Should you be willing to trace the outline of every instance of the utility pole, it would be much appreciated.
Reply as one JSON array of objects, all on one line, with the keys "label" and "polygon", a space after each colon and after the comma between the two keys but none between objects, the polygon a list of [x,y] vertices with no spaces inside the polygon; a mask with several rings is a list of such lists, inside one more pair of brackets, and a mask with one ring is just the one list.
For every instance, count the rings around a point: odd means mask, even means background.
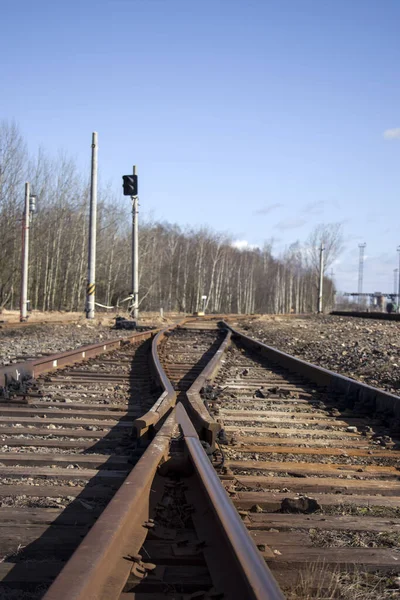
[{"label": "utility pole", "polygon": [[398,296],[397,300],[398,308],[398,312],[400,312],[400,244],[397,248],[397,250],[399,254],[399,270],[398,287],[398,291],[397,289]]},{"label": "utility pole", "polygon": [[335,305],[335,290],[334,275],[334,271],[332,267],[331,270],[330,274],[331,282],[331,300],[332,306],[334,309]]},{"label": "utility pole", "polygon": [[358,285],[358,295],[357,301],[359,305],[362,301],[362,296],[361,296],[363,288],[363,281],[364,259],[364,252],[366,245],[366,243],[361,243],[363,244],[359,244],[359,264]]},{"label": "utility pole", "polygon": [[30,182],[25,182],[25,200],[23,217],[22,222],[22,266],[21,289],[20,312],[20,322],[27,320],[27,304],[28,282],[28,273],[29,251],[29,209],[30,187]]},{"label": "utility pole", "polygon": [[[132,290],[133,294],[132,307],[133,319],[138,320],[139,306],[138,290],[139,288],[139,277],[138,264],[139,266],[138,255],[138,199],[137,190],[135,195],[131,197],[132,201]],[[135,164],[133,167],[133,175],[137,176]]]},{"label": "utility pole", "polygon": [[[394,284],[393,291],[394,289],[394,294],[397,295],[398,287],[398,277],[399,269],[397,268],[395,268],[393,274],[394,272]],[[396,299],[395,300],[396,302]]]},{"label": "utility pole", "polygon": [[88,261],[88,275],[87,286],[86,309],[86,319],[93,319],[95,316],[95,298],[96,254],[96,234],[97,212],[97,183],[98,161],[98,133],[93,131],[92,137],[91,178],[90,212],[89,227],[89,238]]},{"label": "utility pole", "polygon": [[319,279],[318,302],[318,312],[320,315],[323,311],[323,288],[324,266],[324,252],[325,248],[323,243],[321,243],[320,252],[320,256]]},{"label": "utility pole", "polygon": [[139,298],[138,294],[139,282],[139,275],[138,234],[138,179],[136,166],[134,164],[132,175],[127,175],[123,176],[123,181],[124,195],[131,196],[132,206],[132,296],[131,313],[136,321],[138,319],[139,309]]},{"label": "utility pole", "polygon": [[25,194],[24,211],[22,221],[22,262],[21,285],[20,310],[20,322],[27,320],[28,302],[28,279],[29,257],[29,227],[32,214],[36,211],[36,196],[30,193],[30,182],[25,182]]}]

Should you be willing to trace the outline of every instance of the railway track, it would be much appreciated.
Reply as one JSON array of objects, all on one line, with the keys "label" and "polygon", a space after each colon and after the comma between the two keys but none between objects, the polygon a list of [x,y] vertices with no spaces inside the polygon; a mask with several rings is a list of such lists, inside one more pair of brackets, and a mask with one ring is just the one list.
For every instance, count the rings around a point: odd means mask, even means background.
[{"label": "railway track", "polygon": [[[225,492],[183,405],[183,396],[193,385],[212,359],[217,356],[223,337],[219,329],[212,323],[201,329],[197,326],[160,332],[153,341],[152,357],[163,391],[154,406],[134,423],[139,445],[143,446],[143,438],[153,438],[136,465],[48,591],[44,600],[82,599],[158,600],[168,598],[172,600],[240,598],[277,600],[283,598],[255,545]],[[167,377],[160,361],[162,361],[174,384]]]},{"label": "railway track", "polygon": [[[132,335],[130,339],[107,342],[0,369],[4,393],[0,406],[0,536],[0,598],[41,597],[41,593],[55,577],[104,509],[145,449],[138,447],[132,436],[132,422],[150,408],[158,397],[150,363],[152,332]],[[27,376],[27,383],[7,385],[18,373]],[[33,370],[36,377],[33,381],[29,377]]]},{"label": "railway track", "polygon": [[400,321],[400,314],[396,313],[389,313],[379,312],[371,311],[373,312],[359,311],[330,311],[332,315],[348,317],[364,318],[369,319],[383,320]]},{"label": "railway track", "polygon": [[[32,593],[20,598],[121,600],[283,598],[397,598],[400,587],[400,517],[397,499],[400,489],[397,437],[400,411],[398,398],[301,361],[244,336],[226,325],[222,328],[211,320],[198,320],[159,332],[151,341],[144,339],[125,356],[120,348],[83,364],[44,376],[30,392],[36,404],[34,420],[61,427],[58,419],[43,418],[44,404],[63,404],[53,409],[70,412],[70,421],[86,419],[83,430],[91,435],[68,439],[61,429],[56,443],[63,442],[48,465],[9,463],[0,470],[9,469],[5,488],[23,490],[21,506],[9,505],[2,521],[4,528],[9,517],[22,528],[41,527],[43,531],[15,555],[7,554],[0,590]],[[37,431],[32,442],[20,412],[17,425],[28,449],[42,437]],[[37,498],[68,500],[67,487],[73,491],[64,510],[40,504]],[[128,401],[120,376],[127,377],[125,361],[129,366],[129,383],[136,391],[135,401]],[[23,451],[25,459],[30,453],[39,462],[55,447],[53,438],[39,452]],[[28,509],[24,502],[25,489],[34,486],[41,492],[29,495],[36,503]],[[31,481],[16,481],[12,469],[24,469]],[[70,543],[60,541],[56,528],[64,530]],[[26,410],[14,397],[12,410]],[[12,445],[19,442],[2,427]],[[47,489],[55,487],[58,496],[47,496]],[[81,477],[85,470],[97,472],[90,478]],[[56,521],[50,521],[50,511],[57,511]],[[11,512],[21,510],[25,522]],[[67,486],[57,479],[62,470]],[[114,411],[113,426],[105,425]],[[52,561],[47,553],[54,543]],[[71,439],[78,443],[72,452]],[[43,546],[44,560],[38,560]]]},{"label": "railway track", "polygon": [[218,328],[216,323],[207,323],[201,324],[202,328],[197,324],[194,326],[184,325],[178,329],[173,329],[165,339],[160,347],[159,357],[166,375],[176,390],[180,400],[184,398],[187,391],[201,373],[217,350],[221,343],[222,331]]},{"label": "railway track", "polygon": [[400,596],[400,509],[398,499],[400,490],[399,399],[295,359],[235,332],[234,341],[226,353],[225,361],[212,385],[206,387],[203,394],[211,413],[224,429],[227,443],[223,448],[225,460],[221,478],[244,522],[287,597],[394,598]]}]

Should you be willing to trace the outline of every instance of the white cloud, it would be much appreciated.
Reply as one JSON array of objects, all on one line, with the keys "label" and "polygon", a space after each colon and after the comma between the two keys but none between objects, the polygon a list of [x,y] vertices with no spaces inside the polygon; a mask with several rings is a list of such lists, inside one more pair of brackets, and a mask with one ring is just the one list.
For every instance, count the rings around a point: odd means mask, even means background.
[{"label": "white cloud", "polygon": [[314,215],[319,215],[323,213],[325,202],[323,201],[316,201],[305,205],[301,212],[301,214]]},{"label": "white cloud", "polygon": [[236,248],[240,250],[250,250],[254,249],[258,247],[257,245],[251,244],[246,240],[234,240],[231,245]]},{"label": "white cloud", "polygon": [[288,218],[288,219],[278,222],[274,227],[277,229],[284,230],[289,229],[293,229],[301,227],[308,222],[306,220],[302,218]]},{"label": "white cloud", "polygon": [[389,140],[396,139],[400,139],[400,128],[394,128],[392,129],[388,129],[384,131],[383,136],[385,139]]},{"label": "white cloud", "polygon": [[268,214],[274,210],[284,206],[282,203],[273,203],[275,204],[268,205],[262,208],[255,210],[254,213],[255,214],[263,215]]}]

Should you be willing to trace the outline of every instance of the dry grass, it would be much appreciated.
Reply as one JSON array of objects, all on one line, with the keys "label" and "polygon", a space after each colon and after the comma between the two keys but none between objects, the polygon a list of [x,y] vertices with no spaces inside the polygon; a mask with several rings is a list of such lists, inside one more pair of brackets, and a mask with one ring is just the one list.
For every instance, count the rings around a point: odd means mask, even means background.
[{"label": "dry grass", "polygon": [[379,505],[363,506],[358,506],[353,503],[346,503],[344,504],[340,504],[333,506],[324,507],[323,514],[328,515],[342,515],[374,517],[391,518],[400,518],[400,508],[380,506]]},{"label": "dry grass", "polygon": [[[29,314],[28,323],[57,322],[61,322],[66,324],[70,322],[86,322],[86,317],[84,312],[50,311],[46,311],[32,310]],[[162,319],[159,311],[140,312],[140,322],[159,324],[165,323],[170,324],[184,317],[186,314],[173,312],[165,312]],[[107,311],[100,309],[96,309],[95,323],[103,325],[113,325],[116,316],[122,316],[129,317],[128,311],[126,306],[122,306],[119,310],[111,310]],[[18,310],[9,310],[3,309],[0,313],[0,320],[4,320],[8,323],[19,323],[20,314]]]},{"label": "dry grass", "polygon": [[310,529],[309,534],[312,544],[317,547],[343,547],[366,548],[400,548],[400,534],[396,532],[390,532],[386,531],[378,532],[354,531],[324,530]]},{"label": "dry grass", "polygon": [[299,582],[293,590],[285,590],[287,600],[331,600],[335,599],[348,600],[394,600],[400,598],[400,578],[398,574],[380,574],[370,573],[364,570],[359,566],[349,565],[349,570],[339,569],[332,569],[322,562],[312,563],[300,573]]}]

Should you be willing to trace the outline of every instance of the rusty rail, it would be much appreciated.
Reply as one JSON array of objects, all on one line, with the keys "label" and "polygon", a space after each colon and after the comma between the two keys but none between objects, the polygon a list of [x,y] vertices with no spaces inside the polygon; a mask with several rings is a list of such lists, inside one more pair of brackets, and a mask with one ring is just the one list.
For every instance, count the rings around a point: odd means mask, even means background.
[{"label": "rusty rail", "polygon": [[189,415],[202,439],[209,443],[213,451],[214,450],[218,434],[221,429],[221,425],[215,421],[208,411],[200,395],[201,390],[208,381],[212,381],[220,367],[223,356],[231,341],[231,331],[227,330],[226,337],[213,357],[186,393],[188,402],[186,407]]},{"label": "rusty rail", "polygon": [[190,317],[186,317],[178,322],[159,331],[152,341],[152,360],[155,377],[163,392],[157,401],[148,412],[141,417],[135,420],[133,424],[133,431],[134,435],[138,440],[143,438],[147,435],[154,433],[154,430],[161,424],[162,420],[169,411],[175,406],[177,394],[166,375],[159,359],[158,350],[161,343],[169,331],[170,331],[189,321]]},{"label": "rusty rail", "polygon": [[152,406],[150,410],[141,417],[135,420],[133,424],[134,436],[138,439],[142,438],[157,426],[163,417],[175,406],[177,394],[166,375],[159,359],[158,350],[159,346],[167,333],[179,325],[186,321],[186,318],[178,323],[161,330],[157,334],[154,338],[152,344],[152,360],[156,378],[163,391],[156,403]]},{"label": "rusty rail", "polygon": [[386,417],[393,429],[400,430],[400,397],[381,390],[321,367],[302,360],[247,336],[224,322],[225,326],[231,330],[233,338],[237,338],[246,346],[256,350],[290,371],[300,374],[319,385],[326,386],[329,391],[336,392],[344,395],[350,408],[356,404],[361,409],[366,410],[369,414],[378,413],[381,418]]},{"label": "rusty rail", "polygon": [[[183,406],[179,404],[176,408],[177,420],[182,430],[189,455],[207,498],[215,515],[219,532],[223,536],[224,541],[236,567],[235,575],[239,575],[239,581],[235,581],[235,588],[232,596],[227,592],[227,598],[246,598],[246,600],[283,600],[284,596],[270,571],[236,510],[203,448],[198,436]],[[242,590],[238,586],[242,585]]]},{"label": "rusty rail", "polygon": [[[49,589],[42,600],[116,600],[121,593],[132,569],[132,562],[127,557],[138,554],[147,534],[146,523],[149,517],[150,491],[158,466],[167,458],[171,439],[177,423],[180,428],[189,457],[206,499],[207,512],[211,509],[215,519],[213,534],[221,562],[210,567],[224,583],[224,597],[233,600],[238,597],[248,600],[283,600],[283,596],[218,478],[203,448],[196,432],[183,406],[179,404],[172,412],[142,457]],[[218,569],[221,563],[231,568]]]},{"label": "rusty rail", "polygon": [[[117,600],[131,572],[133,563],[128,557],[137,555],[147,535],[146,523],[150,515],[150,491],[159,466],[169,457],[171,440],[178,424],[186,450],[186,455],[193,466],[197,485],[201,491],[199,501],[204,503],[201,511],[215,521],[212,528],[213,541],[206,553],[206,559],[213,581],[222,587],[225,597],[230,600],[240,597],[250,600],[282,600],[284,597],[231,502],[203,448],[198,435],[183,406],[181,403],[172,409],[166,420],[145,452],[101,515],[44,596],[44,600]],[[163,370],[158,356],[157,349],[167,330],[162,330],[153,341],[153,362],[164,391],[156,406],[160,407],[169,396],[169,401],[175,393]],[[217,367],[230,340],[229,333],[211,364],[201,373],[199,385],[207,373],[212,374]]]},{"label": "rusty rail", "polygon": [[175,411],[168,418],[159,432],[94,525],[44,596],[43,600],[112,600],[118,598],[129,575],[133,563],[126,558],[127,555],[134,555],[138,553],[148,532],[145,525],[149,517],[150,489],[158,466],[168,455],[171,436],[176,424]]},{"label": "rusty rail", "polygon": [[44,373],[60,368],[84,361],[91,358],[119,347],[125,343],[132,343],[153,337],[160,329],[155,329],[143,332],[135,333],[129,336],[122,338],[117,338],[99,343],[81,346],[75,349],[32,360],[29,360],[0,367],[0,387],[4,387],[12,380],[18,381],[26,377],[34,378]]},{"label": "rusty rail", "polygon": [[331,311],[330,314],[336,316],[353,317],[380,320],[400,321],[400,314],[396,313],[371,312],[361,311]]}]

